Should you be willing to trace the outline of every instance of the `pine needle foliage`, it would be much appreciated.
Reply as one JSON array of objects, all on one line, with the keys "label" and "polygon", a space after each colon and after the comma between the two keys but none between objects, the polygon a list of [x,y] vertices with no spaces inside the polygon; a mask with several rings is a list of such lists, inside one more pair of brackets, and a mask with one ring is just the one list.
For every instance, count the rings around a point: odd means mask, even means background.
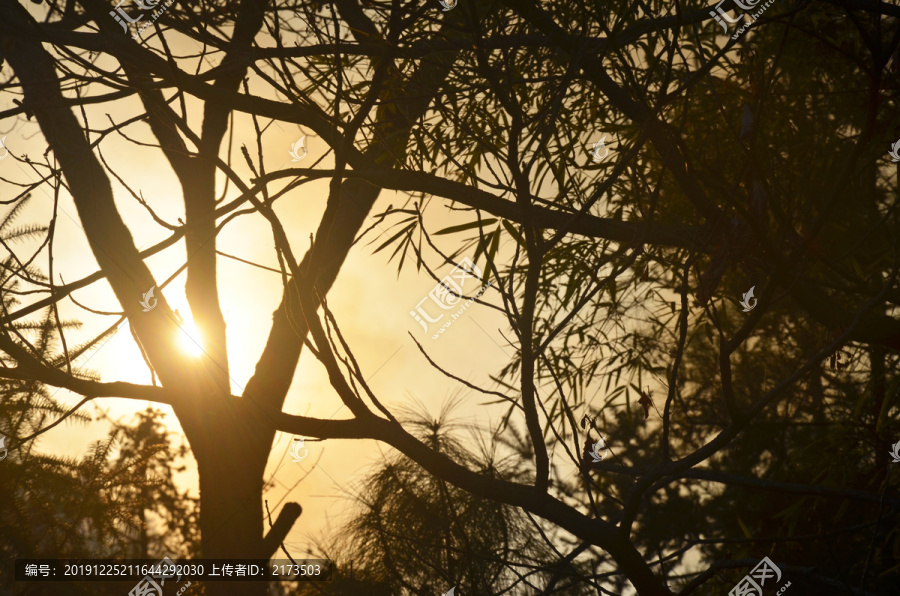
[{"label": "pine needle foliage", "polygon": [[[560,559],[542,538],[545,528],[539,531],[534,522],[520,510],[471,494],[427,473],[416,463],[398,454],[389,454],[359,486],[354,513],[330,546],[322,549],[322,555],[335,561],[341,573],[330,587],[306,586],[300,593],[409,595],[416,594],[443,594],[455,585],[460,594],[504,594],[535,593],[553,583],[546,593],[585,594],[596,593],[584,579],[590,573]],[[415,430],[418,438],[432,448],[485,475],[510,479],[523,474],[511,466],[512,460],[493,453],[473,453],[466,449],[455,430],[463,426],[450,421],[451,400],[436,419],[429,419],[423,407],[413,412],[404,425]],[[350,578],[350,562],[354,572]]]},{"label": "pine needle foliage", "polygon": [[[91,443],[84,455],[53,455],[37,451],[37,443],[73,422],[88,424],[93,417],[81,411],[70,412],[71,406],[63,401],[59,391],[34,382],[0,378],[0,431],[16,444],[66,415],[66,423],[11,449],[0,465],[0,561],[0,594],[54,594],[60,587],[37,584],[25,585],[13,583],[12,562],[18,558],[149,558],[198,556],[199,548],[197,500],[175,487],[174,474],[185,470],[178,462],[187,456],[188,446],[170,447],[170,433],[163,423],[164,412],[151,408],[137,414],[135,425],[114,422],[107,438]],[[68,355],[61,353],[60,330],[78,329],[80,322],[56,320],[53,309],[46,309],[38,319],[12,322],[5,338],[45,365],[62,369],[97,345],[97,340],[69,347]],[[23,270],[7,258],[0,269],[2,311],[7,314],[17,306],[21,277],[13,272]],[[130,587],[118,582],[99,582],[91,586],[70,583],[65,586],[67,594],[124,594]],[[23,201],[7,215],[0,226],[4,241],[25,235],[23,231],[8,228]],[[97,375],[72,367],[72,375],[93,380]],[[6,353],[0,352],[0,366],[12,367],[16,364]]]}]

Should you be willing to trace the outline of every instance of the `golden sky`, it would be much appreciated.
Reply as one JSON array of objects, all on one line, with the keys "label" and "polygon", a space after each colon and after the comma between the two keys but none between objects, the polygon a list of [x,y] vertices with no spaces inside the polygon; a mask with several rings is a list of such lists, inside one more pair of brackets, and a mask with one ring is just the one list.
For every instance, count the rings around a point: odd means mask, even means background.
[{"label": "golden sky", "polygon": [[[487,385],[489,373],[497,370],[514,353],[497,331],[506,327],[504,318],[478,305],[471,306],[436,341],[430,337],[438,325],[432,324],[427,335],[409,313],[436,284],[424,271],[416,273],[413,260],[398,277],[395,262],[388,263],[389,250],[374,254],[369,241],[388,228],[386,224],[354,247],[327,299],[375,394],[390,407],[421,401],[436,416],[444,402],[462,389],[468,398],[454,414],[461,420],[487,427],[495,423],[502,408],[481,406],[486,400],[435,371],[419,352],[408,333],[412,333],[441,366],[470,381]],[[308,545],[307,537],[339,524],[359,479],[381,458],[385,448],[372,441],[305,442],[310,454],[303,462],[293,464],[287,452],[292,437],[279,434],[271,454],[267,475],[276,485],[265,496],[271,507],[286,499],[299,502],[305,510],[286,542],[296,557]],[[219,287],[228,334],[228,349],[233,393],[240,394],[252,374],[281,295],[281,275],[220,256]],[[99,151],[106,163],[165,220],[175,225],[184,212],[180,186],[159,149],[139,146],[113,133],[100,144]],[[72,282],[96,271],[97,265],[87,245],[74,204],[63,189],[53,250],[56,283]],[[304,351],[284,408],[285,412],[327,418],[349,417],[311,352]],[[117,333],[99,348],[79,360],[76,365],[99,372],[103,381],[151,382],[151,377],[124,322]],[[303,255],[325,205],[328,181],[315,181],[298,188],[279,201],[276,208],[298,257]],[[271,230],[263,217],[253,214],[233,220],[218,237],[217,249],[245,260],[277,268]],[[19,183],[39,180],[39,175],[14,157],[42,155],[47,146],[36,124],[20,118],[5,142],[13,156],[0,162],[0,177]],[[305,133],[309,153],[302,166],[308,166],[328,151],[324,143],[306,131],[284,123],[269,127],[263,138],[264,160],[269,171],[292,166],[289,149]],[[108,424],[96,422],[87,426],[66,423],[40,437],[39,450],[74,457],[84,454],[92,441],[106,437]],[[112,180],[117,205],[141,250],[169,236],[119,182]],[[69,346],[86,340],[115,322],[116,317],[91,314],[67,299],[59,303],[60,317],[84,322],[82,330],[66,333]],[[120,101],[115,105],[85,107],[92,128],[108,127],[107,112],[116,123],[142,110],[136,101]],[[106,283],[101,281],[74,292],[76,301],[98,311],[116,311],[120,308]],[[231,164],[247,181],[252,175],[239,155],[239,145],[245,142],[255,158],[255,134],[249,119],[236,118]],[[179,243],[147,260],[159,284],[185,262],[184,244]],[[47,184],[38,187],[19,224],[46,223],[51,213],[53,192]],[[94,402],[114,419],[128,422],[148,404],[124,399],[99,399]],[[161,291],[192,329],[182,273]],[[458,218],[436,203],[425,217],[432,231],[457,222]],[[123,131],[128,137],[151,143],[148,126],[138,122]],[[196,468],[192,460],[178,481],[197,495]],[[386,190],[372,213],[402,204],[404,198]],[[18,192],[12,184],[0,181],[0,198],[7,200]],[[186,358],[199,357],[190,340],[178,347]],[[80,397],[61,389],[55,396],[74,406]],[[25,255],[38,246],[36,241],[14,245]],[[436,240],[451,252],[459,236]],[[12,95],[0,96],[0,110],[12,107]],[[169,427],[180,432],[177,421],[167,405]],[[47,272],[46,249],[35,263]],[[435,317],[440,311],[430,302],[425,308]],[[440,258],[430,252],[429,263],[437,266]],[[309,471],[309,475],[286,496],[286,492]],[[330,156],[319,167],[332,167]],[[442,267],[440,275],[449,274],[450,266]],[[497,298],[489,289],[483,298]]]}]

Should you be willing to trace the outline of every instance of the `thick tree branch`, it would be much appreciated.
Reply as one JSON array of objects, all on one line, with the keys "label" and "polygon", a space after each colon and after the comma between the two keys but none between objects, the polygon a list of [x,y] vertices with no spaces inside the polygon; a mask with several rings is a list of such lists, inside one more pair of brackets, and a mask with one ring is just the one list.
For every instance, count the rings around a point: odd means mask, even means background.
[{"label": "thick tree branch", "polygon": [[398,425],[378,418],[366,425],[375,438],[393,446],[434,475],[472,494],[522,508],[559,526],[574,535],[606,550],[615,560],[641,596],[662,596],[672,594],[655,575],[650,567],[631,543],[621,535],[616,527],[603,519],[592,519],[546,493],[537,491],[533,486],[521,485],[477,474],[458,464],[443,454],[432,450],[404,430]]},{"label": "thick tree branch", "polygon": [[139,301],[143,293],[156,285],[152,275],[141,259],[130,233],[117,211],[108,177],[93,153],[76,119],[63,100],[53,60],[38,42],[28,36],[12,38],[7,35],[9,29],[34,33],[36,24],[29,14],[15,2],[0,3],[0,52],[13,68],[22,85],[25,106],[34,114],[65,175],[90,247],[119,302],[163,382],[172,385],[189,384],[183,368],[173,355],[170,347],[179,330],[163,296],[159,296],[157,308],[148,313],[142,312]]},{"label": "thick tree branch", "polygon": [[36,381],[51,386],[63,388],[91,399],[105,397],[111,397],[150,401],[175,406],[184,396],[168,389],[156,386],[142,385],[125,382],[101,382],[77,378],[59,370],[46,367],[19,366],[12,368],[0,368],[0,378],[13,379],[24,381]]},{"label": "thick tree branch", "polygon": [[[877,504],[882,499],[881,495],[859,490],[791,483],[748,477],[707,469],[694,469],[678,474],[678,477],[712,481],[723,484],[744,486],[785,493],[859,500]],[[885,502],[895,506],[900,506],[900,499],[886,498]]]},{"label": "thick tree branch", "polygon": [[302,507],[297,503],[293,502],[289,502],[284,504],[275,521],[266,535],[263,540],[261,558],[268,559],[272,557],[283,542],[302,512]]},{"label": "thick tree branch", "polygon": [[[372,163],[395,165],[405,152],[406,142],[412,126],[425,113],[456,59],[457,51],[437,52],[431,61],[424,62],[405,85],[388,85],[380,98],[383,106],[389,106],[403,117],[392,116],[381,109],[376,113],[374,141],[363,156],[351,146],[345,146],[343,138],[336,129],[323,136],[332,148],[341,152],[351,166]],[[380,187],[363,180],[344,180],[330,196],[316,233],[314,246],[303,258],[300,268],[306,278],[310,279],[315,293],[322,296],[327,295],[355,239],[380,192]],[[295,279],[290,281],[279,306],[273,316],[273,324],[263,353],[258,361],[254,375],[247,384],[244,394],[264,401],[268,408],[280,408],[287,393],[308,331],[303,316],[299,316],[299,308],[294,297],[296,290]],[[346,11],[357,24],[354,33],[368,29],[370,38],[375,28],[362,22],[365,18],[354,0],[337,5],[343,16]],[[434,39],[456,38],[460,35],[458,27],[445,25]]]}]

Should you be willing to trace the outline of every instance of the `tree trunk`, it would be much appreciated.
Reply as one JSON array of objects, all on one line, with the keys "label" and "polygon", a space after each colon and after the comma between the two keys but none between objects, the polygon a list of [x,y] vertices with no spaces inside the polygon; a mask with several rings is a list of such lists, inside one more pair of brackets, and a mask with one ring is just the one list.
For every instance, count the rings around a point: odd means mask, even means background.
[{"label": "tree trunk", "polygon": [[[233,408],[219,408],[210,412],[205,421],[198,421],[201,428],[196,432],[203,437],[194,441],[192,445],[198,465],[201,504],[200,513],[201,547],[204,558],[267,558],[273,553],[264,551],[263,540],[265,533],[262,500],[264,473],[271,445],[265,438],[267,434],[263,424],[265,419],[244,410],[255,407],[243,400]],[[238,594],[252,596],[264,596],[267,592],[267,582],[205,582],[209,595]]]}]

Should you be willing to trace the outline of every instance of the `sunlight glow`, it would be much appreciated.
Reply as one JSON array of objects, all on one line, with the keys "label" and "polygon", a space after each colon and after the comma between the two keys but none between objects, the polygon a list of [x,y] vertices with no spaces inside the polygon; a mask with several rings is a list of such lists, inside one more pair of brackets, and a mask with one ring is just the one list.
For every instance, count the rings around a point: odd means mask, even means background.
[{"label": "sunlight glow", "polygon": [[179,349],[185,354],[191,357],[196,358],[202,355],[204,351],[200,338],[200,334],[192,322],[186,320],[181,327],[178,340]]}]

